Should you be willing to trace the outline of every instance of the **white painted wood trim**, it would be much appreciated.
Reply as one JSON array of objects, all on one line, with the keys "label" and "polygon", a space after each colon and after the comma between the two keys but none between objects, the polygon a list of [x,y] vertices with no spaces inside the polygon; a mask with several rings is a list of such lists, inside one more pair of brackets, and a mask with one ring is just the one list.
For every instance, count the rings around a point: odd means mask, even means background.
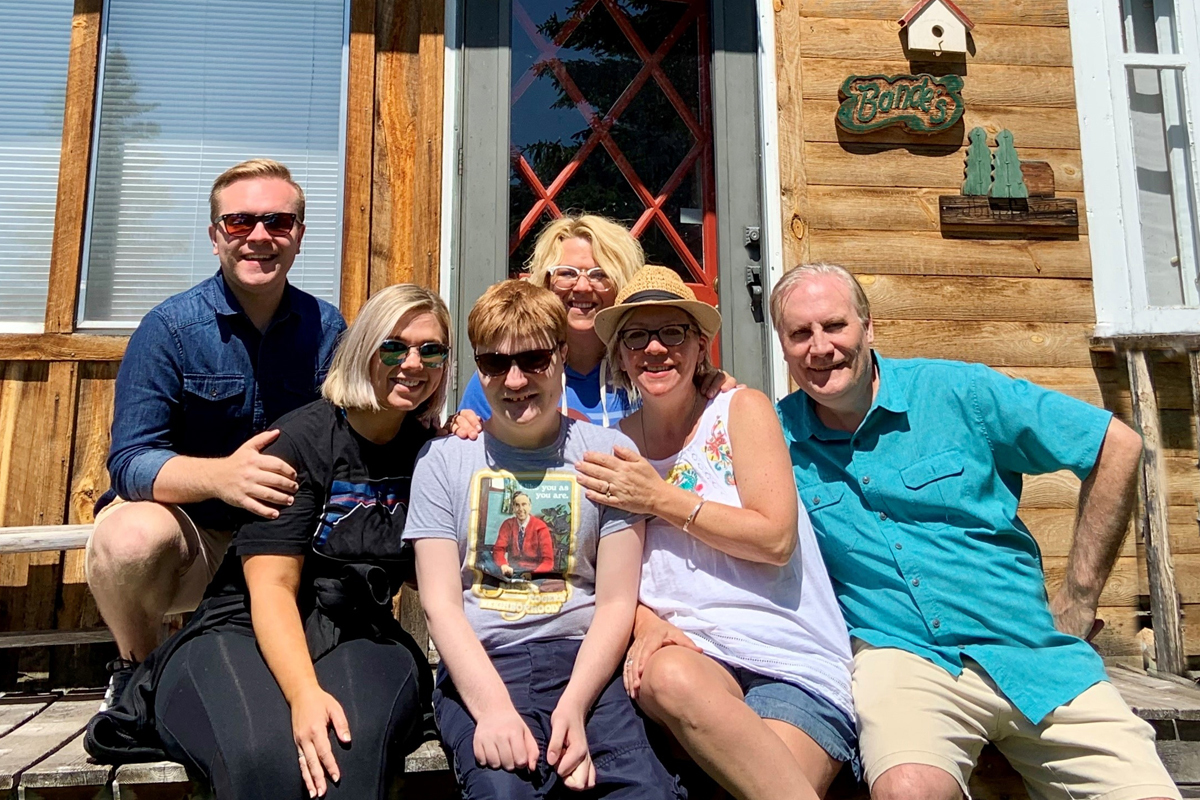
[{"label": "white painted wood trim", "polygon": [[[459,32],[463,0],[448,0],[445,4],[443,84],[443,110],[440,225],[439,294],[450,310],[455,308],[457,248],[458,196],[460,189],[460,178],[458,169],[461,144],[461,60],[462,52]],[[448,418],[457,406],[456,369],[447,368],[445,378],[451,382],[443,410],[443,418]],[[453,341],[453,359],[463,358],[470,347],[466,342]]]},{"label": "white painted wood trim", "polygon": [[[764,294],[763,303],[767,326],[771,326],[768,301],[772,289],[790,266],[783,261],[782,231],[782,211],[779,160],[779,130],[774,18],[774,9],[772,0],[756,0],[759,35],[758,40],[759,100],[760,118],[759,122],[761,163],[760,168],[762,199],[762,230],[761,249],[764,271]],[[781,346],[772,326],[767,333],[770,393],[776,401],[789,393],[789,380]]]}]

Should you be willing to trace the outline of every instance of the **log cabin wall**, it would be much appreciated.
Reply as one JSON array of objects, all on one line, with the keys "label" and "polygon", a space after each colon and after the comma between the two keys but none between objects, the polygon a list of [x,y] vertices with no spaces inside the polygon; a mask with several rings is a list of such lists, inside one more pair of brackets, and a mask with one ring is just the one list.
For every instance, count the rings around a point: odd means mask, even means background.
[{"label": "log cabin wall", "polygon": [[[91,522],[93,502],[109,487],[105,463],[109,447],[114,383],[126,338],[75,333],[75,327],[101,30],[101,0],[75,0],[49,293],[43,334],[0,334],[0,526]],[[442,134],[444,0],[351,0],[341,295],[342,312],[351,320],[371,292],[396,282],[411,281],[437,288]],[[93,627],[101,621],[86,586],[82,550],[0,556],[0,631]],[[111,646],[0,649],[0,688],[101,684],[103,663],[114,655]]]},{"label": "log cabin wall", "polygon": [[[897,21],[912,5],[912,0],[774,0],[785,263],[832,261],[857,272],[872,302],[878,351],[892,357],[929,357],[977,361],[1106,408],[1130,422],[1130,397],[1125,367],[1113,352],[1089,346],[1095,321],[1067,1],[961,0],[958,5],[973,22],[973,54],[937,57],[906,51]],[[967,131],[984,126],[991,142],[1000,129],[1012,130],[1021,159],[1050,162],[1060,196],[1077,198],[1081,210],[1078,235],[1052,239],[945,237],[940,230],[938,195],[958,193],[962,181]],[[922,73],[963,75],[964,123],[938,135],[920,136],[892,127],[857,136],[835,127],[839,85],[849,75]],[[1197,497],[1200,493],[1187,359],[1158,356],[1155,371],[1167,453],[1172,547],[1186,617],[1200,613],[1200,539],[1197,535]],[[1141,663],[1138,631],[1147,622],[1148,594],[1143,546],[1132,532],[1102,596],[1100,614],[1107,626],[1096,641],[1105,655]],[[1079,481],[1065,472],[1026,479],[1021,514],[1041,546],[1049,591],[1058,588],[1071,541]],[[1185,626],[1186,653],[1200,657],[1200,625]]]}]

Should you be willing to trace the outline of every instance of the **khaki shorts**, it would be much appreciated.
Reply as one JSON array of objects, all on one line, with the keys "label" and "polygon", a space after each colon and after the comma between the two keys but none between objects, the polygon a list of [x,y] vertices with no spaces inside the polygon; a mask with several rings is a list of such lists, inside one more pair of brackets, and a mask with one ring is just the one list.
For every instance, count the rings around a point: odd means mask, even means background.
[{"label": "khaki shorts", "polygon": [[1152,726],[1135,716],[1110,682],[1096,684],[1034,725],[1020,714],[978,665],[971,660],[958,678],[924,658],[895,648],[876,648],[855,640],[853,691],[859,722],[860,749],[869,785],[889,768],[907,763],[938,767],[953,776],[969,799],[968,780],[984,745],[991,740],[1023,778],[1032,800],[1135,800],[1181,797],[1157,754]]},{"label": "khaki shorts", "polygon": [[[178,504],[159,504],[170,510],[178,524],[179,534],[187,544],[188,556],[180,570],[178,590],[165,613],[176,614],[193,611],[202,599],[207,586],[218,570],[232,538],[232,532],[199,527]],[[117,497],[100,511],[95,520],[97,526],[117,510],[134,502]],[[85,569],[90,572],[94,532],[89,538],[86,547]]]}]

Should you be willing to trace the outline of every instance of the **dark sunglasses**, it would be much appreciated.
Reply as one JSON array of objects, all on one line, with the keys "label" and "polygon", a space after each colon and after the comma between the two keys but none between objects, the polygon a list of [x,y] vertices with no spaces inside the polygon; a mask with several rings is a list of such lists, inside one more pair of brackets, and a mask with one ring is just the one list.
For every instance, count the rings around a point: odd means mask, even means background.
[{"label": "dark sunglasses", "polygon": [[491,377],[499,377],[507,374],[514,362],[523,373],[540,373],[546,371],[551,365],[553,357],[558,348],[528,350],[512,354],[496,353],[475,353],[475,362],[481,374]]},{"label": "dark sunglasses", "polygon": [[251,234],[259,222],[262,222],[267,233],[274,236],[282,236],[291,233],[298,219],[298,214],[280,212],[273,212],[259,215],[245,213],[232,213],[219,216],[213,223],[221,223],[226,233],[231,236],[241,238]]},{"label": "dark sunglasses", "polygon": [[423,365],[430,368],[437,368],[442,366],[447,359],[450,352],[449,346],[438,342],[428,342],[417,345],[410,345],[398,339],[386,339],[381,344],[379,350],[379,356],[382,363],[387,366],[395,366],[404,362],[412,349],[416,349]]},{"label": "dark sunglasses", "polygon": [[696,329],[693,325],[679,324],[671,324],[655,330],[639,329],[628,329],[620,332],[620,341],[628,349],[632,351],[641,351],[647,347],[652,339],[658,339],[665,347],[675,347],[681,345],[686,339],[689,332]]}]

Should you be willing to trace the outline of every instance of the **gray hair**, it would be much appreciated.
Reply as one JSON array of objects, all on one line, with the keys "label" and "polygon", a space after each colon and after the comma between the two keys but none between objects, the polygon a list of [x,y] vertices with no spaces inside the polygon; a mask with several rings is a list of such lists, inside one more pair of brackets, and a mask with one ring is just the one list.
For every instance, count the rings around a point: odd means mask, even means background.
[{"label": "gray hair", "polygon": [[[451,344],[452,327],[449,311],[440,296],[431,290],[412,284],[395,284],[376,292],[361,309],[356,319],[342,335],[327,376],[321,388],[322,396],[341,408],[371,411],[382,411],[370,374],[371,359],[378,358],[378,349],[401,319],[411,314],[430,313],[437,319],[444,331],[447,345]],[[434,393],[415,412],[425,425],[436,424],[446,398],[449,382],[447,377],[452,367],[451,360],[447,358],[440,370],[440,382]]]},{"label": "gray hair", "polygon": [[861,285],[852,273],[843,266],[825,262],[815,262],[802,264],[788,270],[772,290],[769,303],[770,316],[777,333],[783,335],[781,328],[784,303],[793,290],[804,280],[811,277],[822,275],[834,276],[845,284],[850,293],[855,312],[864,326],[871,318],[871,313],[869,300]]}]

